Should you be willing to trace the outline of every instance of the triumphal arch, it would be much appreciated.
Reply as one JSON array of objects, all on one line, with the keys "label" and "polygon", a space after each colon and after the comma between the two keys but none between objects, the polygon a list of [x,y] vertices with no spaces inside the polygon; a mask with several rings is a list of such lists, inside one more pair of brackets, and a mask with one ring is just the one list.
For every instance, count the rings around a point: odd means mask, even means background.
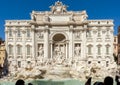
[{"label": "triumphal arch", "polygon": [[103,77],[107,75],[113,75],[115,74],[115,70],[110,70],[112,69],[116,69],[115,64],[113,57],[113,29],[114,23],[113,25],[113,20],[88,20],[87,18],[88,16],[85,10],[83,11],[68,11],[67,8],[68,6],[65,5],[61,2],[57,1],[54,5],[50,6],[50,11],[32,11],[30,20],[6,20],[5,25],[5,34],[7,57],[9,65],[9,75],[11,76],[20,77],[18,76],[22,75],[25,77],[29,75],[31,78],[40,76],[42,78],[46,78],[46,77],[51,79],[62,78],[85,78],[89,76],[97,77],[99,78]]}]

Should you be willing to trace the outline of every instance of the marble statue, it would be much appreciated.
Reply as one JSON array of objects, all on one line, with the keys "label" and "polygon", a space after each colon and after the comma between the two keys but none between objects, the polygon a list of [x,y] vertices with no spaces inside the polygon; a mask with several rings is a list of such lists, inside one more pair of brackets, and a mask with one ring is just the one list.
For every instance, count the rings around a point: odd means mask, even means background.
[{"label": "marble statue", "polygon": [[81,48],[79,44],[78,43],[76,47],[75,45],[75,54],[76,56],[80,56]]},{"label": "marble statue", "polygon": [[41,44],[39,47],[39,57],[43,57],[44,51],[43,50],[43,46]]}]

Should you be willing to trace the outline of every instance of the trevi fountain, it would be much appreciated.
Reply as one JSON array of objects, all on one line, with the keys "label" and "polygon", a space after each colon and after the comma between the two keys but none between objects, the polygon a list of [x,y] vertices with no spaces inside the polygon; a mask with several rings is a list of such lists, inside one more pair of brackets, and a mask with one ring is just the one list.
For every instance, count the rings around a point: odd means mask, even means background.
[{"label": "trevi fountain", "polygon": [[117,66],[114,60],[113,53],[113,44],[114,36],[113,38],[114,27],[113,20],[102,20],[104,19],[96,20],[88,20],[87,18],[88,16],[85,10],[81,11],[68,11],[67,8],[68,6],[64,5],[61,1],[56,1],[54,5],[50,6],[51,11],[32,11],[31,16],[31,20],[6,20],[5,23],[5,36],[6,46],[8,65],[8,73],[7,77],[3,77],[8,81],[13,81],[18,79],[31,80],[41,79],[46,80],[59,80],[74,79],[78,80],[85,81],[90,77],[92,77],[94,81],[95,80],[102,80],[105,76],[109,75],[110,76],[116,76]]}]

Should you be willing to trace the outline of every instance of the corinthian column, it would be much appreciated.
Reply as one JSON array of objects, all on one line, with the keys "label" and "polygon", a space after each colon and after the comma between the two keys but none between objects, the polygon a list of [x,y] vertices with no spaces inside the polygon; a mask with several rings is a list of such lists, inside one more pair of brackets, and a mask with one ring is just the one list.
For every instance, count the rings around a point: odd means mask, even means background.
[{"label": "corinthian column", "polygon": [[31,51],[32,49],[32,55],[30,55],[34,58],[32,59],[35,59],[35,50],[36,52],[35,43],[35,31],[34,33],[35,26],[33,24],[31,27],[31,32],[32,44]]},{"label": "corinthian column", "polygon": [[45,26],[44,35],[44,58],[48,58],[48,57],[49,52],[48,54],[49,50],[48,52],[49,47],[48,44],[49,46],[48,40],[49,42],[48,35],[48,26]]},{"label": "corinthian column", "polygon": [[5,43],[6,45],[5,46],[7,54],[7,58],[9,56],[8,51],[8,31],[6,26],[5,31]]},{"label": "corinthian column", "polygon": [[71,24],[69,34],[69,57],[71,57],[72,59],[73,55],[73,26]]},{"label": "corinthian column", "polygon": [[51,56],[51,60],[53,57],[53,44],[51,40],[50,46],[51,50],[50,49]]},{"label": "corinthian column", "polygon": [[[26,36],[25,35],[26,31],[24,30],[22,30],[23,35],[22,38],[22,42],[23,48],[22,53],[24,54],[22,54],[24,61],[26,58],[26,54],[25,56],[26,52],[26,47],[25,46],[26,38],[25,40]],[[24,28],[25,28],[25,27],[24,26]]]},{"label": "corinthian column", "polygon": [[16,61],[17,55],[17,51],[16,46],[17,48],[16,43],[16,28],[14,26],[14,30],[13,34],[14,32],[13,36],[14,40],[14,45],[13,50],[14,48],[13,52],[14,50],[13,54],[14,52],[14,58]]}]

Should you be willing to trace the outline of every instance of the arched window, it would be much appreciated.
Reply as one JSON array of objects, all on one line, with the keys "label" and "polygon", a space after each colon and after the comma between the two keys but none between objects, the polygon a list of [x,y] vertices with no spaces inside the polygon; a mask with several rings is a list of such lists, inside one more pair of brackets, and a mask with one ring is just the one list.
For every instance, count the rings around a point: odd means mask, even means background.
[{"label": "arched window", "polygon": [[29,55],[30,55],[31,51],[31,47],[32,46],[28,45],[26,47],[26,54]]},{"label": "arched window", "polygon": [[21,45],[17,45],[17,55],[21,55],[22,53],[22,46]]},{"label": "arched window", "polygon": [[9,55],[13,55],[13,47],[14,46],[10,45],[8,47],[8,53]]}]

